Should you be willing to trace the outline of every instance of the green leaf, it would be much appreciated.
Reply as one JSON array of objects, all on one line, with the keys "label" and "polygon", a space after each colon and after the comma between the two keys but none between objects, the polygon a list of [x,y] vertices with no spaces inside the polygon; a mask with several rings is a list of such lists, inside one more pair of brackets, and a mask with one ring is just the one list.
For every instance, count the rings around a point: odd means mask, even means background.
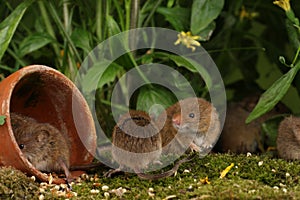
[{"label": "green leaf", "polygon": [[0,125],[4,125],[6,117],[7,116],[1,115],[0,116]]},{"label": "green leaf", "polygon": [[197,35],[209,25],[212,21],[218,17],[224,5],[224,0],[194,0],[192,7],[191,19],[190,28],[191,26],[191,31],[193,35]]},{"label": "green leaf", "polygon": [[212,87],[212,81],[210,76],[204,67],[202,66],[198,63],[191,59],[176,55],[161,52],[159,53],[155,53],[155,55],[162,58],[166,57],[172,60],[177,66],[182,67],[183,67],[194,73],[200,73],[200,74],[206,83],[207,87],[210,88]]},{"label": "green leaf", "polygon": [[19,56],[22,57],[27,54],[37,50],[43,47],[52,42],[54,42],[54,39],[47,33],[35,33],[25,38],[24,39],[20,44],[19,51]]},{"label": "green leaf", "polygon": [[12,38],[16,29],[24,14],[26,10],[31,4],[34,1],[32,0],[26,0],[20,4],[5,20],[0,23],[0,60],[1,60],[4,54],[7,49]]},{"label": "green leaf", "polygon": [[[139,92],[138,96],[136,109],[138,110],[142,110],[149,113],[151,115],[156,117],[166,108],[172,105],[176,102],[176,99],[172,93],[168,90],[164,88],[158,86],[152,85],[152,87],[150,88],[146,86],[142,87]],[[160,106],[157,105],[162,105]]]},{"label": "green leaf", "polygon": [[109,36],[115,35],[121,32],[121,31],[117,23],[113,18],[112,16],[108,15],[107,14],[106,21],[108,29]]},{"label": "green leaf", "polygon": [[124,71],[123,67],[115,63],[112,63],[104,72],[100,80],[99,79],[98,88],[99,88],[103,87],[106,84],[114,81],[118,75],[119,75],[123,74]]},{"label": "green leaf", "polygon": [[264,137],[265,140],[264,143],[267,147],[275,147],[276,145],[276,141],[278,132],[278,128],[280,123],[287,115],[283,114],[284,115],[278,115],[271,118],[262,123],[262,130]]},{"label": "green leaf", "polygon": [[86,75],[83,77],[82,82],[82,87],[84,92],[90,92],[98,88],[100,88],[104,85],[108,83],[114,81],[117,76],[117,75],[123,71],[123,69],[121,66],[111,62],[107,60],[103,60],[100,62],[96,63],[88,70]]},{"label": "green leaf", "polygon": [[82,49],[87,53],[89,53],[91,49],[89,35],[88,31],[81,28],[76,28],[72,33],[71,38],[75,46]]},{"label": "green leaf", "polygon": [[270,88],[263,93],[259,100],[257,104],[246,120],[246,123],[249,123],[260,116],[269,111],[281,100],[288,90],[292,82],[300,67],[300,63],[299,61],[296,65],[280,78],[275,82],[273,84]]},{"label": "green leaf", "polygon": [[178,31],[182,31],[187,30],[189,26],[190,14],[190,9],[186,8],[178,7],[170,8],[162,7],[158,7],[157,10],[157,12],[163,15],[170,24]]},{"label": "green leaf", "polygon": [[216,27],[216,23],[214,21],[210,23],[207,27],[200,31],[201,32],[196,35],[199,35],[201,37],[200,40],[201,41],[208,41],[210,38],[212,34]]}]

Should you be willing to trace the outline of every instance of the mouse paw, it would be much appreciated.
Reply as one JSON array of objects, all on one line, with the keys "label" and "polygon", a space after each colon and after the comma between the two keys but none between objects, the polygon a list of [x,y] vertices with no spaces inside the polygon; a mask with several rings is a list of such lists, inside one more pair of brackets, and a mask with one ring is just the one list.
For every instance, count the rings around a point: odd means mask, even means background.
[{"label": "mouse paw", "polygon": [[122,170],[119,168],[115,169],[112,169],[108,171],[104,174],[104,177],[108,177],[109,178],[114,174],[119,172]]}]

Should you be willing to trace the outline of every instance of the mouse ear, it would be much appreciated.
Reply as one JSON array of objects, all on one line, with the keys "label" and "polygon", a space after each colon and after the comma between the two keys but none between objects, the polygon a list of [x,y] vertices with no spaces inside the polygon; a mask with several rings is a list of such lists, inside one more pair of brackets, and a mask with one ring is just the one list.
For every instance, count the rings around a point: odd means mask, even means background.
[{"label": "mouse ear", "polygon": [[47,140],[48,139],[50,134],[49,134],[48,130],[46,130],[42,129],[44,130],[39,130],[36,138],[38,142],[40,142],[44,140]]}]

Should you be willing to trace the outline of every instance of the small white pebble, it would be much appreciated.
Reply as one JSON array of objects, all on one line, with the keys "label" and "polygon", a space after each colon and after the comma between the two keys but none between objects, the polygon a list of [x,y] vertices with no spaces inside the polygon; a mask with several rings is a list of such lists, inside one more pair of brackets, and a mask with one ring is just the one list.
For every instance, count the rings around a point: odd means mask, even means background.
[{"label": "small white pebble", "polygon": [[44,200],[44,198],[45,198],[43,194],[42,194],[40,195],[39,196],[39,200]]},{"label": "small white pebble", "polygon": [[104,194],[105,198],[109,198],[110,196],[109,192],[104,192]]},{"label": "small white pebble", "polygon": [[274,169],[270,170],[275,173],[277,171]]},{"label": "small white pebble", "polygon": [[187,188],[191,190],[193,187],[192,185],[191,185]]},{"label": "small white pebble", "polygon": [[172,185],[171,187],[169,184],[168,189],[172,189]]},{"label": "small white pebble", "polygon": [[187,169],[186,169],[182,172],[185,173],[189,173],[191,172]]},{"label": "small white pebble", "polygon": [[107,191],[109,188],[109,186],[105,185],[103,187],[102,185],[102,190],[105,191]]},{"label": "small white pebble", "polygon": [[287,191],[287,190],[288,189],[284,188],[282,189],[285,194]]},{"label": "small white pebble", "polygon": [[280,188],[278,186],[274,186],[273,189],[278,190]]},{"label": "small white pebble", "polygon": [[290,177],[290,174],[288,173],[285,174],[286,177]]},{"label": "small white pebble", "polygon": [[150,192],[154,192],[154,189],[152,187],[147,190]]},{"label": "small white pebble", "polygon": [[249,152],[247,152],[247,157],[250,157],[252,154]]},{"label": "small white pebble", "polygon": [[236,164],[235,166],[236,170],[238,167]]},{"label": "small white pebble", "polygon": [[194,179],[194,182],[197,182],[197,179]]},{"label": "small white pebble", "polygon": [[89,191],[91,192],[90,193],[94,194],[98,194],[100,191],[97,189],[93,189]]},{"label": "small white pebble", "polygon": [[258,163],[258,167],[259,166],[263,165],[263,161],[259,161]]}]

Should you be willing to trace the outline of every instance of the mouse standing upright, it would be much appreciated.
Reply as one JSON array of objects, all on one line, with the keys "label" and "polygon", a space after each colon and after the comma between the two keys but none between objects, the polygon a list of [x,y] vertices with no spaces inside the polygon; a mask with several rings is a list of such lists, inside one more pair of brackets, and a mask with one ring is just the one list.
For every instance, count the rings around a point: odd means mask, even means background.
[{"label": "mouse standing upright", "polygon": [[219,136],[221,130],[219,116],[214,106],[209,102],[202,98],[191,97],[181,100],[168,108],[157,118],[156,123],[160,131],[162,139],[162,146],[164,153],[168,154],[171,153],[180,154],[184,152],[189,147],[194,150],[200,153],[200,156],[204,156],[211,150],[213,146],[216,142]]}]

